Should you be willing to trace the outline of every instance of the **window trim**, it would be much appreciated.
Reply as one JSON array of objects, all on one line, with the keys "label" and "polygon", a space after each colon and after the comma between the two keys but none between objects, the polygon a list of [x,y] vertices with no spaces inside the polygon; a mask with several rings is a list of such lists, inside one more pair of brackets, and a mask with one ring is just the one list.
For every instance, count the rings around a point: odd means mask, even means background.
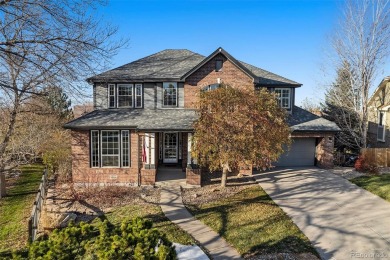
[{"label": "window trim", "polygon": [[[116,108],[117,103],[116,98],[117,97],[116,84],[108,84],[108,92],[107,90],[108,98],[108,108]],[[110,97],[114,96],[112,97],[114,97],[114,106],[111,106]],[[110,92],[110,87],[113,87],[114,89],[114,95],[111,95]]]},{"label": "window trim", "polygon": [[[143,108],[144,106],[143,91],[144,93],[144,84],[140,83],[108,83],[107,88],[107,107],[111,109],[120,108]],[[132,102],[132,106],[119,106],[119,86],[121,86],[122,85],[129,85],[131,86],[131,90],[132,98],[131,97]],[[136,97],[137,99],[136,92],[136,87],[140,87],[141,89],[141,103],[140,105],[136,105]],[[114,106],[110,106],[110,97],[114,97]],[[114,87],[114,95],[110,95],[110,87]],[[177,101],[177,95],[178,95],[176,90],[176,103]],[[96,98],[95,97],[94,102],[96,102]]]},{"label": "window trim", "polygon": [[[141,83],[136,83],[138,84],[134,84],[134,107],[137,108],[142,108],[143,106],[143,87]],[[141,88],[140,92],[141,102],[140,106],[137,105],[137,96],[138,98],[137,91],[137,87],[140,87]]]},{"label": "window trim", "polygon": [[[163,91],[162,94],[162,106],[165,107],[177,107],[178,105],[178,83],[176,82],[163,82],[162,91]],[[169,87],[169,84],[173,84],[175,87],[175,103],[177,104],[173,105],[165,105],[165,98],[164,100],[165,94],[164,96],[165,89],[165,85],[168,85]]]},{"label": "window trim", "polygon": [[[100,131],[98,130],[91,130],[90,133],[90,167],[93,168],[100,168]],[[99,166],[93,166],[93,141],[92,143],[93,138],[92,134],[93,132],[97,133],[97,143],[98,147],[97,152],[97,165]]]},{"label": "window trim", "polygon": [[[130,131],[128,130],[121,130],[120,133],[120,167],[123,168],[130,168],[131,166],[131,159],[130,152],[131,154],[130,145],[131,141],[130,136]],[[128,166],[123,166],[123,151],[124,147],[123,140],[123,132],[127,132],[128,142],[127,148],[128,152]]]},{"label": "window trim", "polygon": [[[378,120],[377,137],[377,141],[382,142],[386,142],[386,123],[385,125],[386,119],[386,112],[384,111],[379,111],[378,114]],[[378,134],[381,129],[383,131],[382,136],[384,138],[380,139]],[[382,118],[382,123],[381,120],[381,114],[383,115]],[[382,129],[379,128],[382,127]]]},{"label": "window trim", "polygon": [[[120,131],[118,130],[100,130],[100,159],[101,157],[100,164],[100,168],[120,168],[121,160],[121,149],[120,144],[121,138]],[[103,155],[102,152],[103,149],[102,148],[103,141],[102,140],[103,135],[102,133],[104,132],[117,132],[118,134],[118,146],[119,144],[118,151],[118,156],[117,154],[118,160],[118,166],[103,166],[103,156],[116,156],[114,155]]]},{"label": "window trim", "polygon": [[[134,106],[134,84],[130,83],[119,83],[116,88],[117,90],[116,96],[117,102],[116,107],[119,108],[133,108]],[[119,106],[119,88],[124,86],[127,87],[129,86],[131,89],[131,106]],[[122,95],[120,96],[128,97],[128,95]]]},{"label": "window trim", "polygon": [[[280,107],[288,110],[291,109],[291,100],[292,96],[291,98],[292,89],[290,88],[275,88],[274,91],[276,94],[276,91],[280,90],[281,91],[280,96],[277,97]],[[282,99],[284,99],[287,97],[282,97],[283,91],[284,90],[288,90],[288,105],[287,107],[283,107],[283,103]]]},{"label": "window trim", "polygon": [[[93,129],[95,130],[90,130],[90,153],[89,151],[90,168],[95,168],[93,169],[102,168],[130,168],[131,166],[131,131],[129,130],[108,129],[106,130],[99,130]],[[102,132],[104,132],[105,131],[111,131],[118,132],[119,134],[119,138],[118,142],[119,146],[118,151],[119,149],[119,166],[102,166]],[[98,166],[92,166],[92,132],[98,133]],[[123,166],[123,136],[122,132],[127,132],[128,134],[128,159],[129,165],[127,166]]]}]

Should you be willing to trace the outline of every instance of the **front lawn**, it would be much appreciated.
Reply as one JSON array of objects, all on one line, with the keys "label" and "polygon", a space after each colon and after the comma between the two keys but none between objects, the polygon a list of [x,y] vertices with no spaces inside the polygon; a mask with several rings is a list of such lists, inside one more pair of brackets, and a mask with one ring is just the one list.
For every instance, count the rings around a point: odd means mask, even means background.
[{"label": "front lawn", "polygon": [[19,249],[27,245],[28,237],[28,219],[30,215],[35,197],[37,193],[42,175],[44,166],[40,165],[30,165],[21,167],[21,172],[20,176],[7,180],[8,187],[7,188],[7,197],[0,199],[0,251]]},{"label": "front lawn", "polygon": [[248,188],[242,190],[232,196],[218,199],[211,202],[192,204],[187,204],[188,209],[199,219],[221,235],[246,258],[257,255],[274,254],[275,256],[282,253],[301,254],[308,254],[315,258],[317,254],[308,239],[291,220],[272,200],[259,185],[253,185]]},{"label": "front lawn", "polygon": [[135,204],[117,207],[112,209],[110,212],[106,213],[103,217],[93,220],[92,224],[96,224],[103,220],[103,219],[107,219],[110,223],[115,224],[119,224],[125,219],[131,219],[137,217],[141,217],[153,221],[153,227],[157,229],[160,233],[165,234],[168,239],[172,242],[188,245],[195,244],[195,240],[189,235],[175,224],[171,222],[166,218],[161,209],[158,205],[152,204],[150,203],[146,204],[138,205]]},{"label": "front lawn", "polygon": [[350,181],[353,182],[353,183],[363,188],[372,193],[377,195],[382,198],[390,202],[390,174],[382,174],[384,175],[380,175],[364,176],[355,178]]}]

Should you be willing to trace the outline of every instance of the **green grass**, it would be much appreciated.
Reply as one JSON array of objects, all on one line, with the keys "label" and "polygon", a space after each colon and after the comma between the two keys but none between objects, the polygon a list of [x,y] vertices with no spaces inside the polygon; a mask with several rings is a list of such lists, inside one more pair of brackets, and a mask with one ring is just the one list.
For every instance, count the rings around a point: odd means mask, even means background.
[{"label": "green grass", "polygon": [[377,195],[382,198],[390,202],[390,174],[385,174],[381,175],[365,176],[355,178],[350,181],[372,193]]},{"label": "green grass", "polygon": [[255,254],[290,253],[312,253],[318,255],[307,238],[292,221],[271,199],[260,186],[254,186],[246,189],[230,197],[199,206],[191,205],[186,205],[195,216],[222,236],[244,256],[249,256]]},{"label": "green grass", "polygon": [[13,250],[19,249],[27,245],[28,235],[28,221],[39,186],[44,166],[40,165],[31,165],[22,167],[21,168],[22,173],[13,185],[7,189],[7,197],[0,199],[0,251]]},{"label": "green grass", "polygon": [[[130,219],[136,217],[142,217],[151,220],[153,223],[153,227],[157,229],[162,233],[164,233],[171,242],[174,242],[187,245],[195,244],[195,240],[187,233],[181,229],[175,224],[171,222],[166,218],[158,205],[152,204],[143,204],[141,205],[128,205],[115,208],[110,212],[104,215],[103,219],[106,218],[110,223],[115,224],[119,224],[122,220],[126,219]],[[102,220],[98,218],[91,223],[97,223]]]}]

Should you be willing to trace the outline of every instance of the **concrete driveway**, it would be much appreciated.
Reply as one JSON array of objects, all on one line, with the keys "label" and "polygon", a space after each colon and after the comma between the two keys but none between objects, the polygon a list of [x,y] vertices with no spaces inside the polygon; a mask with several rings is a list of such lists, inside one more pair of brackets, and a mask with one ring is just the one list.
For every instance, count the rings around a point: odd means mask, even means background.
[{"label": "concrete driveway", "polygon": [[294,222],[306,235],[310,240],[323,259],[341,260],[348,259],[390,259],[390,203],[360,188],[341,177],[333,174],[330,171],[314,168],[280,168],[268,172],[255,174],[254,176],[262,187],[283,210],[291,217]]}]

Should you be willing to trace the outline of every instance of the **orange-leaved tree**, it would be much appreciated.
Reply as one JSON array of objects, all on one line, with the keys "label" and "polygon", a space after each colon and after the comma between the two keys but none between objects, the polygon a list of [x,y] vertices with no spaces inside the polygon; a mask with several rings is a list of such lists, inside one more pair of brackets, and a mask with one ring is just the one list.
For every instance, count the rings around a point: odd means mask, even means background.
[{"label": "orange-leaved tree", "polygon": [[222,170],[221,186],[225,188],[227,179],[227,174],[244,163],[250,163],[255,167],[264,169],[270,167],[272,162],[277,160],[283,151],[283,147],[289,144],[289,139],[290,131],[286,121],[286,111],[279,107],[276,96],[265,89],[255,90],[250,90],[243,88],[235,88],[227,84],[221,84],[217,89],[209,91],[201,91],[197,106],[199,118],[195,123],[194,128],[192,154],[197,160],[198,164],[206,168],[211,171],[217,171]]}]

